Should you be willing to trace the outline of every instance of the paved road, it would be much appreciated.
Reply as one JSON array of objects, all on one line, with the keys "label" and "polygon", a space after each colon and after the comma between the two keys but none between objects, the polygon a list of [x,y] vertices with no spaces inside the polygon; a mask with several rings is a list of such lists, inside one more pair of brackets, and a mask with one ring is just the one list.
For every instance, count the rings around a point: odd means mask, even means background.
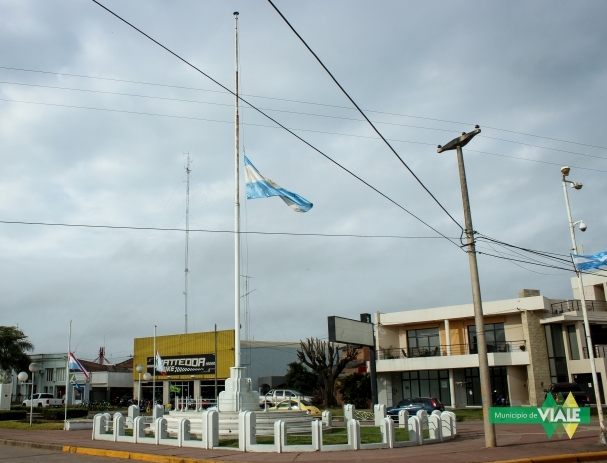
[{"label": "paved road", "polygon": [[74,454],[40,449],[4,445],[0,446],[0,463],[58,463],[62,462],[71,463],[125,463],[124,459],[91,456]]}]

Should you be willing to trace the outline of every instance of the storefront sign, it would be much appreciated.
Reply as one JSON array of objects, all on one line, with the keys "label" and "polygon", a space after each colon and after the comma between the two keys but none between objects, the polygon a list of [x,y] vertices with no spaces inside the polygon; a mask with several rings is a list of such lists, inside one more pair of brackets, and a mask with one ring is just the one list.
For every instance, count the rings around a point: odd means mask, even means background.
[{"label": "storefront sign", "polygon": [[[214,354],[201,354],[197,355],[167,356],[162,356],[164,367],[167,375],[204,374],[211,374],[215,373],[216,362]],[[154,371],[153,357],[148,357],[147,360],[148,372],[153,375],[159,375],[159,373]]]},{"label": "storefront sign", "polygon": [[586,407],[579,407],[572,394],[570,392],[567,398],[564,402],[560,393],[557,401],[563,405],[558,405],[553,396],[549,394],[541,407],[490,407],[490,422],[493,424],[540,424],[543,426],[548,438],[552,438],[555,432],[560,439],[565,432],[571,440],[579,424],[586,424],[590,423],[590,408]]}]

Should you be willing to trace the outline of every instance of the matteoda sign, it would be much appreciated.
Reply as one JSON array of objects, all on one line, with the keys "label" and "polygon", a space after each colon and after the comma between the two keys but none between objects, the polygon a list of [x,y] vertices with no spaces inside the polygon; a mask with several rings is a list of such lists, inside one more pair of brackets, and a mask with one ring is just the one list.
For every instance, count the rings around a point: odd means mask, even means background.
[{"label": "matteoda sign", "polygon": [[[204,374],[211,374],[215,373],[216,364],[215,355],[213,354],[201,354],[197,355],[192,355],[172,356],[162,357],[163,364],[167,375]],[[148,357],[147,360],[148,371],[152,374],[158,373],[154,371],[153,364],[153,357]]]},{"label": "matteoda sign", "polygon": [[584,407],[579,407],[572,394],[570,392],[567,399],[563,401],[562,394],[558,395],[559,403],[563,403],[559,406],[551,394],[548,395],[541,407],[490,407],[490,422],[493,424],[542,424],[549,439],[556,433],[560,439],[565,432],[571,440],[579,424],[586,424],[590,423],[590,408]]}]

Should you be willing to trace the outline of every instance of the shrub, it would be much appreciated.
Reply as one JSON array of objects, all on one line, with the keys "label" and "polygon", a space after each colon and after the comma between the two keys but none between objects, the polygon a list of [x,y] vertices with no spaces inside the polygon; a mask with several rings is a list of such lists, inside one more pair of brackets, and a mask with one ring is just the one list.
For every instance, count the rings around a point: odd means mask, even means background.
[{"label": "shrub", "polygon": [[[58,408],[44,408],[42,412],[43,418],[46,420],[63,420],[65,416],[65,410]],[[88,416],[88,410],[81,408],[68,408],[67,413],[67,418],[84,418]]]},{"label": "shrub", "polygon": [[[20,411],[24,411],[28,413],[29,413],[30,409],[30,407],[21,405],[12,405],[10,410]],[[42,407],[33,407],[33,413],[42,413]]]},{"label": "shrub", "polygon": [[17,410],[3,410],[1,411],[0,412],[0,421],[16,420],[25,419],[27,411]]}]

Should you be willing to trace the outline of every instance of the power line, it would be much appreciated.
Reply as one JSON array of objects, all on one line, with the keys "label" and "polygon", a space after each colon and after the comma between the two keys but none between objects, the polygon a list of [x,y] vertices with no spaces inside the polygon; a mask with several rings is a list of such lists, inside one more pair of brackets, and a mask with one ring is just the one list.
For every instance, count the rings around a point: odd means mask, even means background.
[{"label": "power line", "polygon": [[[15,103],[28,104],[75,109],[79,109],[96,111],[160,117],[218,123],[233,124],[233,121],[226,121],[213,119],[146,112],[91,107],[52,103],[37,102],[0,98],[0,101],[5,101]],[[288,128],[285,126],[275,126],[263,124],[247,123],[240,123],[243,125],[275,129],[284,129],[310,146],[313,146],[292,132],[297,131],[342,136],[375,140],[379,140],[378,137],[308,129],[298,128]],[[482,151],[467,149],[467,151],[476,153],[508,158],[523,161],[560,166],[563,164],[553,162],[537,160]],[[387,139],[391,141],[396,142],[429,146],[435,146],[435,143],[429,143],[409,140],[397,139]],[[323,153],[323,156],[325,156],[340,167],[374,190],[374,188]],[[607,170],[596,169],[568,164],[573,168],[598,172],[607,173]],[[378,193],[383,194],[377,190]]]},{"label": "power line", "polygon": [[[231,93],[228,91],[221,91],[199,88],[140,81],[76,74],[53,72],[55,71],[38,70],[19,68],[4,66],[0,66],[0,69],[13,70],[13,71],[37,73],[82,78],[96,80],[101,80],[169,88],[216,93]],[[544,139],[558,142],[590,147],[605,150],[607,150],[607,147],[589,144],[528,133],[495,127],[485,124],[481,125],[486,129],[490,129],[520,135]],[[368,113],[373,113],[424,120],[454,124],[463,125],[473,125],[473,123],[435,118],[414,115],[367,109],[363,110]],[[304,101],[258,95],[246,94],[241,94],[243,96],[302,104],[350,110],[356,110],[355,108],[324,103]]]},{"label": "power line", "polygon": [[[105,225],[55,223],[45,222],[10,221],[0,220],[0,223],[7,224],[31,225],[82,228],[129,230],[142,230],[186,232],[186,229],[182,228],[141,227],[131,226],[117,226]],[[441,239],[444,237],[438,236],[413,236],[391,235],[370,235],[348,234],[305,233],[277,232],[247,231],[240,231],[239,234],[260,235],[305,236],[328,237],[374,238],[407,239]],[[219,233],[222,234],[233,234],[237,232],[231,230],[192,229],[190,227],[189,232]],[[450,237],[449,240],[455,240],[455,237]]]},{"label": "power line", "polygon": [[381,133],[358,105],[333,75],[318,56],[294,28],[282,13],[271,0],[267,0],[270,4],[293,32],[318,62],[342,92],[372,128],[375,132],[384,142],[401,163],[409,172],[419,184],[456,225],[463,231],[463,228],[438,200],[425,185],[396,151]]},{"label": "power line", "polygon": [[391,198],[364,180],[304,139],[252,104],[217,81],[197,67],[153,38],[100,3],[96,0],[91,0],[96,4],[165,50],[187,65],[207,78],[217,85],[225,90],[277,125],[298,139],[331,162],[388,200],[414,218],[459,248],[457,244],[436,229],[408,210]]}]

